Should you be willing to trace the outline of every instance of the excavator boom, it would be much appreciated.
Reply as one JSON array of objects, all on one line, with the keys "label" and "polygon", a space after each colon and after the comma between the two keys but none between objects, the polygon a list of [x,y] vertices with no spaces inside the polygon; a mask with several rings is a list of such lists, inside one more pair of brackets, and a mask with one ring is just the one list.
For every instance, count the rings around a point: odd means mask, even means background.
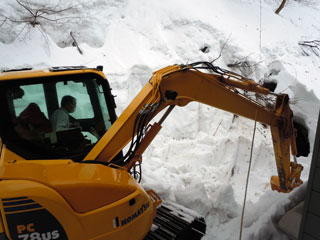
[{"label": "excavator boom", "polygon": [[[193,101],[197,101],[256,121],[270,126],[271,130],[275,154],[275,158],[278,172],[278,176],[273,176],[271,180],[272,189],[284,192],[289,192],[295,187],[301,185],[300,174],[302,170],[302,166],[294,162],[290,162],[290,148],[293,155],[297,153],[295,141],[295,130],[293,126],[293,116],[289,104],[289,97],[285,94],[274,94],[267,89],[256,83],[252,80],[244,78],[234,73],[219,69],[208,63],[197,63],[188,65],[175,65],[164,68],[154,73],[152,77],[149,81],[121,115],[90,153],[86,156],[85,160],[90,160],[94,159],[104,162],[111,162],[129,141],[134,139],[135,135],[142,135],[147,137],[142,141],[140,136],[138,140],[144,143],[139,146],[139,143],[135,142],[135,149],[126,160],[114,162],[115,164],[126,165],[128,169],[135,165],[134,161],[141,161],[141,155],[148,144],[150,144],[153,138],[160,130],[161,126],[155,123],[149,131],[149,134],[139,134],[137,127],[138,118],[144,118],[140,122],[144,129],[155,115],[168,106],[184,106]],[[257,98],[262,95],[275,97],[275,103],[273,107],[267,106],[260,102],[249,97],[242,91],[255,93]],[[211,71],[211,73],[205,73],[198,69],[205,69]],[[143,114],[148,115],[142,117]]]}]

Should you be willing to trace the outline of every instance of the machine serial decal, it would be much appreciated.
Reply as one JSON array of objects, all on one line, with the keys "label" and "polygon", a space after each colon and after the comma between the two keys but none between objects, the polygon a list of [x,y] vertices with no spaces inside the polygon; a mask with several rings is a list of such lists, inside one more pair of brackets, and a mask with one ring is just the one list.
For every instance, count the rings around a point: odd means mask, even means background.
[{"label": "machine serial decal", "polygon": [[25,240],[67,240],[68,238],[62,226],[52,214],[42,206],[33,200],[27,197],[18,197],[16,198],[3,198],[2,202],[10,234],[12,239]]},{"label": "machine serial decal", "polygon": [[[33,232],[30,232],[18,235],[18,239],[27,240],[48,240],[59,239],[60,235],[58,230],[55,230],[51,232],[41,233],[35,231],[35,229],[29,229]],[[22,229],[21,226],[26,227],[22,225],[18,225],[17,228],[21,228],[19,229],[24,231],[21,232],[24,232],[25,231],[23,227]],[[30,224],[28,225],[32,225],[34,224]]]},{"label": "machine serial decal", "polygon": [[150,204],[148,201],[147,203],[143,204],[141,208],[137,209],[139,210],[137,211],[130,216],[122,220],[121,221],[121,225],[123,226],[129,223],[135,219],[142,214],[145,210],[149,208]]}]

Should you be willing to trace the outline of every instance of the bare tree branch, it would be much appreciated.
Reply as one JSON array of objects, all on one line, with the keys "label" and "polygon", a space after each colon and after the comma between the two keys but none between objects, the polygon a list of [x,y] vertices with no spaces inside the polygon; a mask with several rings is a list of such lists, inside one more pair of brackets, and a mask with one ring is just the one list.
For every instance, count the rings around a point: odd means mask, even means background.
[{"label": "bare tree branch", "polygon": [[[57,0],[53,3],[48,0],[42,2],[30,0],[14,0],[13,12],[6,14],[0,14],[0,37],[7,36],[4,41],[9,42],[18,38],[23,40],[30,32],[32,28],[36,28],[41,34],[44,40],[49,47],[49,42],[47,32],[55,28],[55,25],[64,23],[72,25],[78,21],[78,19],[83,19],[84,16],[79,15],[83,7],[79,7],[91,2],[87,0],[75,3],[73,0]],[[70,39],[66,42],[72,43]],[[84,18],[88,18],[88,13]],[[74,38],[73,42],[76,42]]]},{"label": "bare tree branch", "polygon": [[23,2],[19,0],[16,0],[19,6],[20,6],[24,9],[29,13],[29,16],[22,17],[22,19],[12,19],[8,17],[5,19],[15,23],[24,22],[29,23],[34,27],[37,25],[41,24],[39,20],[40,19],[41,19],[52,22],[57,22],[69,19],[78,19],[82,17],[69,17],[51,18],[47,16],[56,16],[60,14],[74,9],[79,6],[83,5],[84,3],[80,4],[70,5],[66,8],[58,9],[59,5],[60,7],[60,0],[55,6],[51,7],[47,7],[35,8],[26,0]]},{"label": "bare tree branch", "polygon": [[301,41],[298,43],[301,47],[303,52],[304,52],[305,55],[309,56],[309,55],[305,50],[305,49],[309,49],[310,50],[318,57],[320,57],[320,40],[314,40],[310,41]]},{"label": "bare tree branch", "polygon": [[4,19],[0,20],[1,21],[2,21],[0,24],[0,28],[7,22],[8,18],[6,16]]},{"label": "bare tree branch", "polygon": [[14,23],[19,23],[17,24],[23,23],[27,23],[30,21],[23,20],[19,20],[13,19],[9,17],[7,17],[6,16],[5,21],[9,20],[9,22]]},{"label": "bare tree branch", "polygon": [[49,15],[53,14],[57,14],[67,11],[74,9],[76,7],[68,7],[70,8],[60,9],[62,10],[49,9],[43,8],[45,9],[41,9],[37,10],[41,13],[37,15],[39,16],[41,14],[41,15],[45,14]]},{"label": "bare tree branch", "polygon": [[40,32],[45,42],[45,45],[48,53],[50,52],[50,48],[48,36],[47,35],[43,28],[42,28],[40,24],[38,27],[37,25],[37,28]]},{"label": "bare tree branch", "polygon": [[23,32],[26,27],[28,27],[28,24],[24,24],[24,25],[20,31],[18,32],[17,37],[19,37]]},{"label": "bare tree branch", "polygon": [[50,22],[54,22],[59,23],[57,22],[65,20],[70,19],[80,19],[83,17],[63,17],[55,19],[51,19],[46,17],[40,16],[37,18],[41,18],[46,20]]},{"label": "bare tree branch", "polygon": [[232,63],[227,64],[228,67],[233,68],[233,69],[238,68],[242,75],[246,77],[250,76],[252,74],[256,71],[258,65],[264,61],[255,62],[248,60],[248,57],[252,54],[248,55],[248,56],[238,60]]},{"label": "bare tree branch", "polygon": [[25,9],[34,17],[35,16],[33,12],[32,13],[31,9],[23,4],[18,0],[15,1],[19,4],[19,5]]},{"label": "bare tree branch", "polygon": [[286,3],[286,0],[282,0],[282,1],[280,5],[276,11],[274,12],[277,14],[279,14],[281,10],[282,10]]},{"label": "bare tree branch", "polygon": [[228,38],[224,43],[221,49],[220,50],[219,56],[210,62],[212,63],[219,59],[221,57],[222,53],[222,52],[224,49],[227,43],[230,39],[232,33],[231,32]]},{"label": "bare tree branch", "polygon": [[78,44],[74,36],[73,37],[73,33],[71,30],[70,35],[72,37],[73,41],[73,46],[76,46],[80,54],[82,55],[83,53]]}]

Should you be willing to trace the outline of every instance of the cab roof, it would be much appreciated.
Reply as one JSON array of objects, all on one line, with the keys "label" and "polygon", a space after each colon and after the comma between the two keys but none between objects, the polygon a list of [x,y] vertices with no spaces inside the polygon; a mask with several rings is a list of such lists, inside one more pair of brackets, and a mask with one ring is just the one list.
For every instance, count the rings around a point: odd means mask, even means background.
[{"label": "cab roof", "polygon": [[5,70],[0,73],[0,81],[19,80],[17,79],[34,78],[43,77],[69,75],[81,74],[88,73],[94,73],[99,75],[104,78],[105,78],[105,76],[102,72],[103,68],[102,66],[97,66],[97,68],[89,68],[82,66],[64,66],[62,67],[53,67],[45,69],[38,70],[34,70],[30,68],[15,69]]}]

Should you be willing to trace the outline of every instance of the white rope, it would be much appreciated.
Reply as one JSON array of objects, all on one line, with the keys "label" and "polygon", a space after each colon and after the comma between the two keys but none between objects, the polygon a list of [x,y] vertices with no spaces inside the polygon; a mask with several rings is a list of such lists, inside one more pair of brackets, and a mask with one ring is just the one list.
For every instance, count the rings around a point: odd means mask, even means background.
[{"label": "white rope", "polygon": [[260,52],[261,54],[262,42],[262,28],[261,30],[262,26],[262,9],[261,0],[260,1],[260,45],[259,43]]},{"label": "white rope", "polygon": [[241,219],[240,226],[240,231],[239,240],[243,239],[242,238],[243,221],[244,217],[245,207],[247,195],[248,186],[250,173],[251,166],[252,160],[253,148],[255,136],[256,128],[256,122],[257,112],[256,110],[255,119],[254,129],[253,133],[251,147],[250,153],[250,157],[248,169],[246,183],[244,199],[243,204]]}]

